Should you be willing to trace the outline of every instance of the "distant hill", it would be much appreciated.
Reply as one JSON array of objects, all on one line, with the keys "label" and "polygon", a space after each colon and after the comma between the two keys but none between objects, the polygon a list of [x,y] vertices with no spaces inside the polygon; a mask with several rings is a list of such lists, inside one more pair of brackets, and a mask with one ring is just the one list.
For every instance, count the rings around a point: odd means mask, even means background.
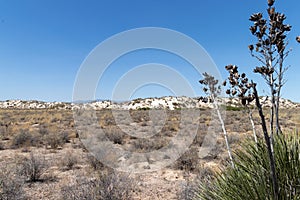
[{"label": "distant hill", "polygon": [[[130,101],[117,103],[107,100],[101,101],[103,100],[90,101],[73,103],[61,102],[52,102],[32,101],[14,100],[0,101],[0,108],[5,109],[45,109],[68,110],[77,109],[81,108],[101,110],[102,109],[116,109],[127,110],[131,109],[135,110],[142,109],[167,109],[172,110],[184,108],[205,108],[214,106],[210,103],[203,103],[200,98],[180,97],[176,97],[168,96],[170,97],[153,98],[137,99]],[[285,99],[280,99],[280,106],[283,108],[296,108],[300,107],[300,103],[295,103],[289,100]],[[224,104],[237,107],[240,106],[239,102],[237,98],[223,98],[221,104]],[[261,102],[264,107],[269,107],[271,104],[270,100],[266,97],[261,97]]]}]

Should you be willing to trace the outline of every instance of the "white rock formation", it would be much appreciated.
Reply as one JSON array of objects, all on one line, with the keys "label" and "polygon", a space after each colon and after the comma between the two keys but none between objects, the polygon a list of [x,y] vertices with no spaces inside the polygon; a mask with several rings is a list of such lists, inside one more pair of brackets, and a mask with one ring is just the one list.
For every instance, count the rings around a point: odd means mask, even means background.
[{"label": "white rock formation", "polygon": [[[93,109],[97,110],[106,109],[114,109],[127,110],[131,109],[135,110],[140,109],[167,109],[172,110],[190,108],[198,108],[213,107],[212,103],[204,103],[197,98],[192,98],[183,96],[177,97],[168,96],[168,97],[155,98],[137,99],[131,101],[119,103],[115,103],[111,101],[107,100],[103,101],[95,101],[87,103],[75,103],[53,102],[31,101],[14,100],[0,101],[0,108],[5,109],[46,109],[67,110],[83,108],[88,109]],[[280,104],[281,108],[296,108],[300,107],[300,104],[291,101],[286,99],[280,99]],[[233,106],[239,106],[239,100],[236,98],[228,99],[230,98],[223,98],[221,103]],[[271,103],[270,99],[266,97],[261,97],[261,102],[264,107],[270,107]]]}]

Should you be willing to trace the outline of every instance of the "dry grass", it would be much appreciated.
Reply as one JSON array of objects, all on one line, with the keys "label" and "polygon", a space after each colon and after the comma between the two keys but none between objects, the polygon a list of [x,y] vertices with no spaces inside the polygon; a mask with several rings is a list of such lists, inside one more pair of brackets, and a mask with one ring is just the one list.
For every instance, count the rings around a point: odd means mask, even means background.
[{"label": "dry grass", "polygon": [[[197,134],[189,150],[169,167],[153,173],[129,176],[114,173],[102,174],[102,181],[99,177],[99,171],[108,172],[107,167],[93,157],[85,148],[78,137],[74,123],[72,111],[63,110],[0,110],[0,166],[11,166],[9,172],[4,167],[0,174],[1,192],[1,199],[21,199],[27,196],[31,199],[79,199],[73,195],[81,193],[81,198],[97,188],[104,187],[105,184],[112,184],[121,189],[115,191],[109,190],[103,193],[120,195],[119,191],[130,199],[188,199],[188,192],[193,186],[187,182],[186,173],[195,178],[199,174],[200,180],[206,180],[205,175],[213,173],[220,167],[227,164],[227,156],[222,135],[218,128],[212,130],[219,131],[216,145],[208,155],[200,159],[198,153],[207,134],[212,121],[211,109],[201,109],[199,118],[188,121],[186,125],[195,123],[199,123]],[[126,150],[134,152],[148,152],[159,149],[169,144],[172,139],[180,130],[181,110],[165,111],[166,116],[165,123],[161,126],[153,124],[153,120],[150,115],[148,110],[129,111],[132,120],[128,120],[126,115],[120,111],[117,114],[124,123],[124,127],[119,127],[111,111],[107,110],[96,111],[100,127],[104,130],[105,134],[110,141]],[[226,128],[229,133],[229,142],[236,149],[243,139],[252,137],[252,130],[247,115],[242,111],[231,111],[226,111]],[[281,111],[282,129],[287,132],[300,129],[300,111],[286,109]],[[261,134],[258,115],[254,112],[254,118],[258,134]],[[133,127],[132,134],[128,134],[126,127]],[[133,181],[136,183],[134,190],[128,183]],[[182,195],[175,195],[181,193],[182,185],[189,187],[183,190]],[[126,177],[126,187],[120,183]],[[86,189],[79,186],[86,183]],[[54,193],[52,191],[63,191]],[[266,109],[267,119],[268,114]]]}]

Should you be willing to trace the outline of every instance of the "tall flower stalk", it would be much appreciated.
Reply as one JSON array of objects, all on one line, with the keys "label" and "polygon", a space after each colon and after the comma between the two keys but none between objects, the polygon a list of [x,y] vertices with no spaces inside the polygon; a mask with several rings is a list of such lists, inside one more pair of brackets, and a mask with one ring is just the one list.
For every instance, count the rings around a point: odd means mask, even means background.
[{"label": "tall flower stalk", "polygon": [[226,130],[224,120],[223,120],[219,105],[218,106],[218,101],[217,99],[221,92],[221,85],[219,85],[219,81],[217,80],[212,76],[207,73],[203,73],[203,75],[204,79],[200,80],[199,82],[202,86],[203,84],[203,90],[207,97],[201,98],[201,100],[206,103],[210,101],[213,105],[217,113],[219,121],[220,121],[222,130],[226,145],[227,150],[231,165],[233,168],[235,167],[233,158],[232,153],[228,139],[228,135]]}]

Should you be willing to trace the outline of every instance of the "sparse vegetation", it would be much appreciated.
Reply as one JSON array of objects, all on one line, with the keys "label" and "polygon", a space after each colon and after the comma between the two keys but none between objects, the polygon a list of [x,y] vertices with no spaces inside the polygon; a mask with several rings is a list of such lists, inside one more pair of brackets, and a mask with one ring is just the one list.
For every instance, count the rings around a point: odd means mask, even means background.
[{"label": "sparse vegetation", "polygon": [[150,110],[150,107],[141,107],[136,110],[146,110],[144,111],[149,110]]},{"label": "sparse vegetation", "polygon": [[175,164],[175,168],[186,171],[190,172],[194,172],[198,173],[199,169],[200,157],[199,159],[197,148],[195,147],[193,148],[191,148],[187,151],[177,160]]},{"label": "sparse vegetation", "polygon": [[8,165],[6,166],[1,166],[0,177],[0,199],[3,200],[12,200],[14,199],[19,200],[23,200],[27,199],[25,194],[24,193],[23,188],[24,182],[22,178],[16,173],[16,166]]},{"label": "sparse vegetation", "polygon": [[26,181],[31,182],[41,181],[42,179],[42,177],[46,171],[48,167],[46,162],[43,158],[42,155],[30,153],[30,157],[28,158],[26,157],[21,159],[19,162],[20,167],[19,172],[20,176],[22,176],[24,177]]},{"label": "sparse vegetation", "polygon": [[132,179],[127,175],[115,172],[101,172],[99,176],[95,179],[91,179],[85,178],[82,180],[78,180],[74,185],[62,187],[63,199],[68,200],[80,200],[84,199],[97,200],[99,199],[104,200],[132,200],[132,192],[134,187],[134,183]]},{"label": "sparse vegetation", "polygon": [[32,134],[27,130],[21,130],[20,133],[16,134],[13,139],[11,144],[12,148],[16,148],[32,146],[36,146],[40,143],[40,139],[38,135],[34,135]]},{"label": "sparse vegetation", "polygon": [[103,169],[104,169],[104,165],[98,160],[95,158],[96,157],[90,154],[88,154],[87,157],[87,161],[91,168],[96,171]]},{"label": "sparse vegetation", "polygon": [[71,151],[67,151],[62,159],[62,165],[63,169],[70,170],[74,168],[78,162],[78,159],[75,153]]},{"label": "sparse vegetation", "polygon": [[107,128],[106,126],[105,133],[106,131],[106,136],[107,136],[109,140],[114,142],[114,144],[120,144],[120,145],[124,144],[126,136],[126,134],[122,132],[123,131],[118,128],[119,127],[112,126],[108,126]]},{"label": "sparse vegetation", "polygon": [[[21,180],[15,184],[21,183],[19,190],[25,195],[34,199],[63,199],[63,193],[53,193],[53,190],[59,191],[65,185],[78,189],[82,178],[84,183],[97,179],[99,172],[108,170],[106,167],[88,152],[76,136],[74,128],[72,125],[72,113],[68,111],[55,111],[49,110],[45,111],[15,110],[0,110],[3,124],[13,123],[8,130],[6,139],[1,141],[5,148],[0,155],[0,164],[4,164],[13,162],[17,169],[22,168],[22,162],[25,156],[28,162],[31,152],[36,159],[46,163],[46,167],[38,179],[34,182],[18,170],[14,173],[7,173],[7,179],[12,180]],[[224,140],[221,134],[215,147],[206,157],[199,159],[197,152],[202,145],[212,120],[211,109],[206,108],[201,110],[199,118],[192,123],[200,122],[197,135],[193,143],[190,147],[191,151],[187,151],[177,162],[163,170],[161,174],[145,174],[141,181],[136,175],[131,178],[139,183],[134,187],[133,198],[140,196],[145,198],[149,196],[160,199],[165,198],[170,194],[173,199],[184,187],[185,177],[187,173],[193,176],[197,176],[197,174],[208,174],[211,178],[215,171],[223,166],[228,165],[228,156],[226,156],[226,148]],[[166,111],[166,122],[156,134],[149,138],[145,138],[141,145],[138,144],[138,137],[125,135],[122,140],[122,144],[115,144],[129,151],[140,152],[148,152],[166,146],[175,135],[180,125],[180,111]],[[227,111],[226,115],[225,126],[229,133],[229,142],[233,149],[239,148],[240,143],[251,134],[251,128],[248,118],[245,118],[244,111]],[[282,121],[282,126],[287,132],[300,128],[300,116],[297,108],[295,109],[286,109],[281,111]],[[114,121],[111,111],[107,110],[96,111],[100,123],[105,131],[106,135],[120,130]],[[23,131],[20,130],[24,130],[32,136],[36,135],[39,136],[41,145],[35,145],[35,143],[24,143],[27,145],[12,148],[12,143],[15,137]],[[45,148],[49,141],[46,136],[56,133],[58,137],[63,138],[63,136],[58,134],[68,133],[71,143],[62,142],[56,150]],[[149,128],[149,117],[146,111],[132,111],[130,112],[134,122],[141,125],[142,128]],[[78,160],[69,165],[66,159],[74,155]],[[258,113],[254,111],[254,122],[259,125],[259,118]],[[188,185],[190,187],[197,185],[193,181],[198,179],[193,177]],[[206,176],[199,175],[199,181],[207,180]],[[40,127],[46,130],[44,136],[40,132]],[[17,125],[21,118],[24,118],[22,123]],[[23,153],[25,147],[29,150]],[[147,122],[145,127],[141,124]],[[77,179],[78,184],[72,180]],[[54,117],[56,122],[51,122]],[[107,121],[113,122],[106,125]],[[86,192],[91,190],[84,189]],[[142,132],[143,135],[148,132]],[[292,123],[293,127],[289,127]]]},{"label": "sparse vegetation", "polygon": [[3,143],[1,141],[0,143],[0,150],[4,150],[5,148]]},{"label": "sparse vegetation", "polygon": [[64,134],[50,133],[49,134],[44,136],[44,141],[46,145],[53,149],[57,149],[60,145],[61,146],[66,143],[67,139],[66,139]]}]

